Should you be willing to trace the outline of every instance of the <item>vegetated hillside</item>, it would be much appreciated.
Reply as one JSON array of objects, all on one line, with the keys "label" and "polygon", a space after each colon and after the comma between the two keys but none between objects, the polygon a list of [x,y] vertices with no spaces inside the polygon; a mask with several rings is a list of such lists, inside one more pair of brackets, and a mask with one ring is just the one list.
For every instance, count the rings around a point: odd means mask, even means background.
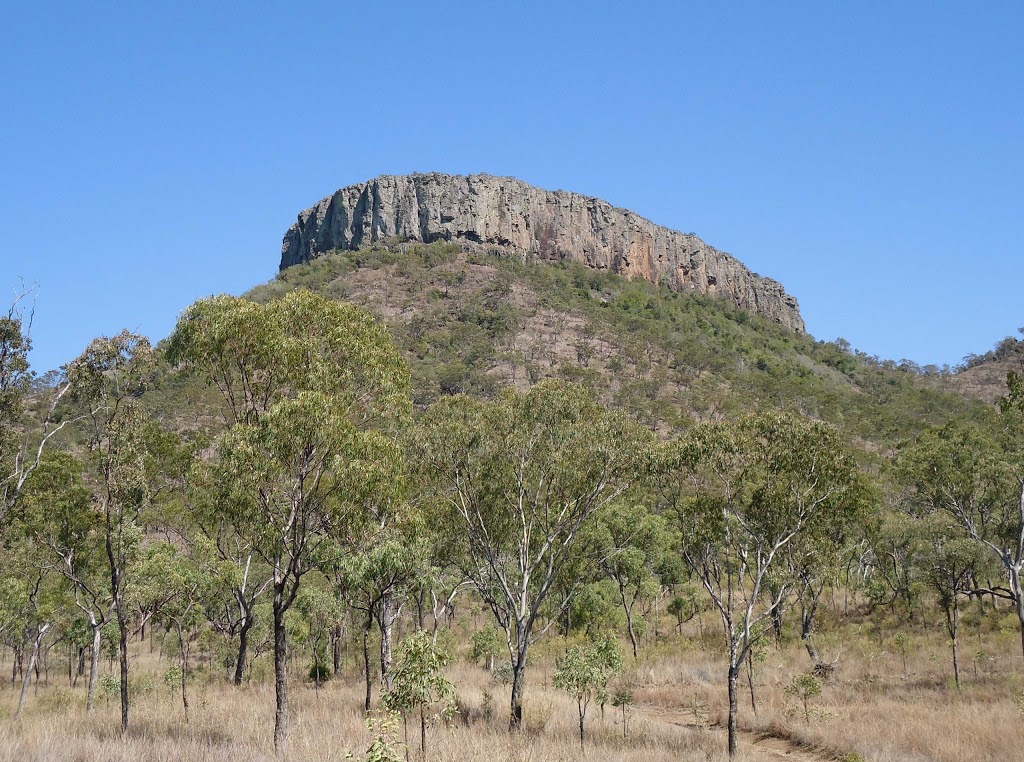
[{"label": "vegetated hillside", "polygon": [[1013,372],[1020,374],[1024,373],[1024,341],[1011,337],[1006,337],[992,350],[982,355],[970,355],[964,359],[964,366],[950,377],[952,387],[964,394],[992,403],[996,402],[1006,394],[1006,382],[1008,373]]},{"label": "vegetated hillside", "polygon": [[571,192],[543,190],[512,177],[497,177],[485,174],[463,176],[432,173],[383,177],[343,188],[300,213],[282,239],[281,269],[309,261],[335,250],[354,250],[395,240],[427,244],[439,241],[471,243],[529,262],[573,262],[690,293],[715,295],[801,333],[806,329],[796,300],[776,281],[754,273],[732,255],[714,248],[694,234],[669,229],[626,209],[617,208],[602,199]]},{"label": "vegetated hillside", "polygon": [[280,272],[275,281],[251,290],[249,297],[264,301],[301,286],[368,307],[388,322],[412,365],[416,405],[424,406],[443,395],[461,393],[493,398],[506,385],[524,387],[546,377],[558,377],[588,385],[605,401],[629,410],[647,425],[662,431],[687,427],[693,419],[709,419],[762,408],[796,411],[831,422],[874,451],[888,451],[895,443],[925,427],[955,418],[988,416],[992,406],[960,393],[948,377],[928,375],[800,334],[712,297],[682,293],[575,264],[528,263],[464,244],[439,242],[427,245],[399,244],[332,253]]}]

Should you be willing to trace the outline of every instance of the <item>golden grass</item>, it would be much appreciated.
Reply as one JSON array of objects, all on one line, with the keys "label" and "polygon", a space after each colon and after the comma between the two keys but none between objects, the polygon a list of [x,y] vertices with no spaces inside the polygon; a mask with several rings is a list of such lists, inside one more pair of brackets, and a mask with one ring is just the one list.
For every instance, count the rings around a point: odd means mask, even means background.
[{"label": "golden grass", "polygon": [[[964,689],[958,693],[952,686],[947,645],[937,631],[915,633],[905,669],[890,640],[846,628],[843,637],[820,638],[825,657],[841,652],[840,669],[813,704],[815,714],[808,723],[784,689],[794,676],[808,669],[810,661],[797,641],[769,651],[755,678],[759,712],[751,712],[745,679],[741,684],[740,724],[745,730],[743,759],[858,759],[882,762],[1006,761],[1024,758],[1024,722],[1013,697],[1024,685],[1013,632],[993,631],[980,640],[964,638]],[[449,726],[430,729],[428,756],[431,761],[484,760],[491,762],[606,760],[613,762],[723,761],[725,717],[724,663],[714,649],[699,650],[692,641],[675,636],[643,650],[640,662],[622,677],[634,686],[637,704],[629,713],[629,740],[623,741],[620,713],[609,706],[603,720],[596,705],[587,713],[587,752],[580,756],[574,701],[550,687],[551,661],[562,645],[554,641],[541,648],[529,675],[524,733],[510,737],[506,727],[508,691],[478,667],[462,663],[449,670],[464,713]],[[83,684],[73,691],[59,678],[33,690],[23,721],[0,720],[0,759],[24,762],[272,760],[273,689],[270,683],[234,689],[217,677],[196,676],[190,722],[185,724],[178,695],[162,684],[160,673],[167,665],[140,649],[135,672],[149,675],[150,690],[137,696],[129,735],[119,736],[117,699],[103,700],[94,714],[85,714]],[[292,684],[292,726],[286,759],[313,762],[344,759],[348,751],[360,760],[371,739],[361,710],[362,686],[355,664],[342,677],[318,691],[297,679]],[[792,740],[793,746],[782,751],[751,745],[758,733]],[[19,693],[8,684],[0,690],[0,714],[12,717]],[[985,658],[976,677],[972,658],[982,642],[995,658]],[[411,760],[419,760],[417,727],[410,725]],[[485,694],[491,694],[489,717],[485,711]]]}]

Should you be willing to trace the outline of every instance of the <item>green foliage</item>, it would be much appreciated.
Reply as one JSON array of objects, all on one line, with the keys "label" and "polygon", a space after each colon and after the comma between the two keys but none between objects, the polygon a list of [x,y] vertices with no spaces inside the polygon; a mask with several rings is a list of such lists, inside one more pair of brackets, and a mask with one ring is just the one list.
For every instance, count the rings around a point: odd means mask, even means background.
[{"label": "green foliage", "polygon": [[484,661],[485,665],[492,664],[494,659],[504,650],[505,644],[496,626],[489,624],[473,633],[471,637],[471,657],[474,662]]},{"label": "green foliage", "polygon": [[419,712],[423,724],[422,749],[425,754],[426,713],[432,708],[437,708],[438,717],[448,719],[457,709],[454,686],[444,677],[443,670],[447,662],[443,655],[434,646],[428,633],[421,630],[405,638],[399,646],[391,674],[392,686],[382,697],[382,705],[385,709],[398,712],[405,716],[415,711]]},{"label": "green foliage", "polygon": [[[366,722],[369,731],[373,739],[365,754],[365,762],[403,762],[402,745],[398,738],[398,722],[396,713],[385,713],[381,716],[368,718]],[[351,759],[351,754],[345,756]]]},{"label": "green foliage", "polygon": [[805,723],[809,723],[812,715],[812,709],[811,705],[814,699],[821,695],[822,689],[821,682],[813,674],[805,673],[794,677],[790,683],[784,687],[785,692],[800,702],[802,709]]},{"label": "green foliage", "polygon": [[552,680],[554,686],[566,692],[576,700],[579,716],[580,743],[582,748],[584,741],[584,733],[583,726],[587,709],[593,699],[602,704],[609,700],[608,683],[613,676],[621,672],[623,664],[617,641],[610,634],[591,644],[571,646],[560,661]]},{"label": "green foliage", "polygon": [[117,696],[120,690],[120,682],[116,676],[108,673],[100,677],[98,686],[99,694],[109,702],[110,699]]},{"label": "green foliage", "polygon": [[909,634],[905,632],[897,632],[892,639],[893,644],[897,650],[901,657],[904,676],[907,672],[907,657],[911,650],[913,641]]},{"label": "green foliage", "polygon": [[180,689],[182,678],[182,668],[177,665],[172,665],[163,673],[162,680],[165,686],[173,693]]},{"label": "green foliage", "polygon": [[[690,425],[684,412],[709,416],[763,409],[796,412],[827,420],[850,436],[890,446],[930,425],[984,415],[984,405],[966,400],[944,374],[876,358],[854,351],[846,341],[818,342],[735,307],[726,300],[680,292],[570,263],[536,264],[505,257],[462,252],[458,244],[439,242],[429,245],[381,245],[354,252],[338,252],[281,272],[276,283],[252,292],[260,300],[298,286],[378,305],[383,297],[391,314],[402,315],[391,323],[398,342],[411,362],[417,403],[425,405],[446,394],[467,393],[494,398],[504,384],[495,380],[495,372],[534,382],[553,376],[590,385],[601,400],[614,400],[645,423],[680,428]],[[561,320],[566,346],[555,349],[542,324]],[[581,362],[590,375],[580,376]],[[515,298],[506,298],[510,284]]]}]

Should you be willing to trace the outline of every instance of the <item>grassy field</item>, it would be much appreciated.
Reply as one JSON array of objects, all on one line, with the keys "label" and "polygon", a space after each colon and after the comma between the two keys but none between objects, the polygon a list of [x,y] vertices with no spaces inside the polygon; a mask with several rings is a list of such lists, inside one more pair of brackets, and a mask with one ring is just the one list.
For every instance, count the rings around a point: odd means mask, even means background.
[{"label": "grassy field", "polygon": [[[935,628],[910,629],[904,642],[875,627],[848,625],[823,634],[818,645],[827,659],[837,661],[837,670],[806,709],[785,688],[811,664],[798,640],[768,646],[753,675],[758,712],[752,711],[746,679],[743,684],[741,759],[870,760],[877,762],[948,762],[1019,759],[1024,740],[1019,694],[1024,682],[1015,631],[1000,627],[965,636],[963,645],[964,683],[960,692],[953,687],[948,645]],[[718,655],[717,632],[709,627],[702,644],[694,632],[667,635],[647,644],[619,681],[633,688],[636,704],[628,710],[626,739],[618,709],[589,707],[586,748],[580,753],[575,701],[551,686],[554,661],[566,644],[556,637],[540,646],[528,679],[525,732],[510,737],[506,725],[508,688],[479,666],[460,661],[447,671],[458,692],[459,713],[450,724],[436,723],[429,728],[427,759],[442,761],[612,760],[623,762],[725,759],[725,665]],[[191,716],[186,724],[178,693],[162,680],[170,662],[136,643],[136,696],[131,729],[125,738],[118,733],[118,700],[101,698],[94,714],[84,712],[84,681],[73,690],[53,666],[48,684],[33,686],[24,718],[0,724],[0,759],[53,762],[96,760],[272,760],[273,685],[257,679],[239,690],[228,686],[220,673],[199,672],[194,679]],[[372,739],[362,708],[362,679],[354,653],[340,676],[320,688],[293,678],[293,724],[287,758],[312,762],[363,757]],[[0,712],[11,718],[19,693],[7,682],[0,692]],[[420,759],[417,724],[411,719],[409,759]],[[395,741],[404,756],[401,724]]]}]

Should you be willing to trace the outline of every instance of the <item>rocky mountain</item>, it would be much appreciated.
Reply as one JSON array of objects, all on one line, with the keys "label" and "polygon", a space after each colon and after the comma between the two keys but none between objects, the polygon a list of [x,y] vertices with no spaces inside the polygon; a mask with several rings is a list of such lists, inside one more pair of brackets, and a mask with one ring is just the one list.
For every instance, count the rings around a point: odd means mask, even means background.
[{"label": "rocky mountain", "polygon": [[412,241],[425,243],[452,241],[527,260],[577,262],[589,267],[666,286],[672,290],[714,295],[797,332],[806,332],[797,301],[776,281],[755,274],[734,257],[711,246],[693,234],[679,232],[658,225],[629,210],[617,208],[602,200],[570,192],[542,190],[514,178],[485,175],[458,176],[433,173],[402,176],[384,176],[342,189],[301,213],[284,237],[280,269],[310,261],[330,251],[360,249],[377,242]]}]

